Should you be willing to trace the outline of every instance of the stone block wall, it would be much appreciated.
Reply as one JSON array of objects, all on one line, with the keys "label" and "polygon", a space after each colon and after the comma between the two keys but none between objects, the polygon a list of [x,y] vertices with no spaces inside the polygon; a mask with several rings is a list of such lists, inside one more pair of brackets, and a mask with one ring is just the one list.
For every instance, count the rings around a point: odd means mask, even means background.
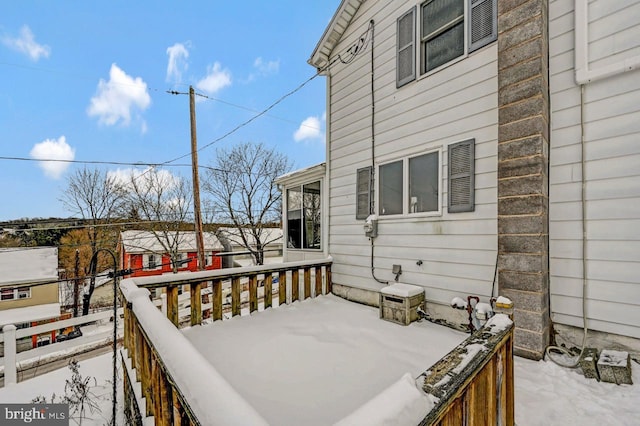
[{"label": "stone block wall", "polygon": [[499,98],[498,163],[498,271],[499,293],[514,301],[514,351],[518,355],[534,359],[541,359],[550,337],[548,234],[549,205],[548,190],[549,128],[548,45],[548,0],[498,0],[498,94]]}]

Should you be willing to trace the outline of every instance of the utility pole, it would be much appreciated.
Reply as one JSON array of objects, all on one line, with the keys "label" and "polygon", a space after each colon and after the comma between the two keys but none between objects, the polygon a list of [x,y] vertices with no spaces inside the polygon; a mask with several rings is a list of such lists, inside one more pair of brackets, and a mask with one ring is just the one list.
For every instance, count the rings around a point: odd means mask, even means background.
[{"label": "utility pole", "polygon": [[[195,231],[197,252],[198,256],[197,263],[198,270],[205,270],[205,262],[200,198],[197,147],[195,104],[195,95],[193,87],[189,86],[190,112],[192,171],[193,191],[194,211]],[[201,296],[200,294],[201,284],[192,284],[190,292],[191,304],[191,325],[195,325],[200,324],[202,319],[201,306]]]},{"label": "utility pole", "polygon": [[76,249],[75,256],[75,261],[74,272],[75,276],[74,281],[73,306],[73,317],[78,317],[79,289],[79,276],[78,278],[79,270],[79,251],[80,250]]}]

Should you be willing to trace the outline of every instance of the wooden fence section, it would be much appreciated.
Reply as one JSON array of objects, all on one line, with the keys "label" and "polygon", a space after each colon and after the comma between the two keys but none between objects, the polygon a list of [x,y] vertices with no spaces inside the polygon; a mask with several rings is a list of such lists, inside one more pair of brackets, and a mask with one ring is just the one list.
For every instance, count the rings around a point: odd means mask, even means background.
[{"label": "wooden fence section", "polygon": [[458,425],[491,425],[514,426],[513,331],[513,324],[503,315],[498,315],[488,322],[486,326],[476,332],[420,376],[424,379],[423,390],[434,396],[438,401],[420,425],[435,425],[439,426]]},{"label": "wooden fence section", "polygon": [[[211,287],[211,317],[214,321],[223,319],[223,285],[230,283],[231,291],[231,316],[240,315],[242,306],[241,296],[243,292],[248,291],[248,307],[250,312],[257,311],[261,302],[265,309],[273,306],[273,283],[276,276],[278,281],[278,304],[285,304],[331,292],[331,258],[315,261],[291,262],[249,267],[227,269],[139,278],[134,279],[136,286],[150,289],[161,288],[166,289],[167,305],[167,316],[174,325],[178,326],[180,321],[178,295],[180,286],[189,285],[191,294],[191,325],[200,324],[202,319],[200,291]],[[258,287],[264,288],[262,297],[258,297]],[[311,284],[312,272],[315,280],[314,285]]]},{"label": "wooden fence section", "polygon": [[[141,424],[141,418],[153,416],[156,425],[192,425],[225,424],[232,420],[238,424],[267,424],[196,350],[178,329],[178,287],[189,283],[194,288],[211,286],[212,306],[211,312],[214,320],[223,319],[223,283],[231,281],[231,316],[240,315],[243,286],[248,292],[248,307],[250,314],[257,310],[261,301],[265,310],[273,306],[274,279],[278,279],[277,296],[279,304],[286,304],[331,292],[331,258],[320,261],[293,262],[246,268],[238,268],[129,279],[123,280],[119,286],[124,300],[124,340],[123,363],[125,367],[125,410],[132,424]],[[149,289],[166,288],[167,302],[166,316],[151,302]],[[207,398],[193,398],[188,395],[198,395],[200,391],[207,394]],[[191,312],[191,318],[201,318],[201,312]],[[262,297],[258,297],[261,285],[264,289]],[[315,275],[315,286],[311,285],[312,274]],[[133,395],[135,389],[139,389],[139,398]],[[137,400],[144,398],[145,404]],[[202,309],[198,303],[196,309]]]}]

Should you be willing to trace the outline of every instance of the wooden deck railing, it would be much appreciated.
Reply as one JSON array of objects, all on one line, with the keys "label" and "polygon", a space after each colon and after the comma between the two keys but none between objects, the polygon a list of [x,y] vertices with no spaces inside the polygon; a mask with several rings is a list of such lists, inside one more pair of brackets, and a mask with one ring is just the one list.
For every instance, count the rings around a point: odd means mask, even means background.
[{"label": "wooden deck railing", "polygon": [[513,331],[513,325],[504,314],[493,318],[484,327],[477,331],[424,373],[420,376],[424,379],[423,390],[434,397],[436,404],[420,425],[491,425],[514,426]]},{"label": "wooden deck railing", "polygon": [[[331,292],[331,258],[320,261],[293,262],[245,268],[239,268],[128,279],[122,281],[120,287],[124,302],[124,324],[125,330],[123,358],[124,369],[125,411],[131,424],[142,424],[142,417],[154,416],[156,425],[261,424],[267,424],[260,416],[219,374],[187,340],[179,330],[178,287],[187,284],[191,286],[191,324],[202,321],[201,290],[206,286],[211,286],[212,320],[223,319],[223,285],[229,282],[231,299],[230,316],[240,315],[242,306],[242,292],[248,292],[248,309],[250,314],[258,310],[261,302],[266,310],[274,305],[274,292],[280,305]],[[166,316],[151,302],[149,289],[165,288],[167,296]],[[258,289],[259,285],[265,288],[260,299]],[[138,403],[144,399],[144,407]],[[274,283],[277,276],[277,290]]]}]

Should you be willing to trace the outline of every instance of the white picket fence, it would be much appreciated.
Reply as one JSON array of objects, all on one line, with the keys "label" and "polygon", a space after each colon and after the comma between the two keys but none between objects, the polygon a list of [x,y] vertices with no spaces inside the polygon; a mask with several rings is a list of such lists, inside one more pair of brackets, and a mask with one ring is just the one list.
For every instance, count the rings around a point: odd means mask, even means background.
[{"label": "white picket fence", "polygon": [[[113,318],[113,310],[108,310],[87,315],[39,325],[32,327],[17,329],[15,325],[11,324],[4,325],[0,337],[0,342],[4,342],[4,385],[13,384],[17,383],[17,340],[23,338],[75,326],[81,326]],[[117,312],[118,319],[122,318],[123,311],[121,307]],[[33,349],[25,353],[37,350]]]}]

